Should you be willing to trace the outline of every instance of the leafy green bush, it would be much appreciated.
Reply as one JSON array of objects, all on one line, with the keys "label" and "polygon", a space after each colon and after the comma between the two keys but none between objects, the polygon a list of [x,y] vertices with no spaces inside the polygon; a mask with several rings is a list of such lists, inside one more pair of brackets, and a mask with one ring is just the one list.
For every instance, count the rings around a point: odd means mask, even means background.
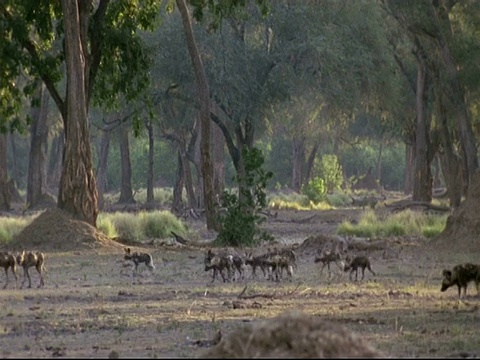
[{"label": "leafy green bush", "polygon": [[327,189],[324,179],[317,177],[312,178],[314,179],[309,180],[307,184],[302,187],[302,193],[306,195],[310,201],[315,202],[313,203],[318,203],[324,200]]},{"label": "leafy green bush", "polygon": [[318,167],[318,176],[324,180],[324,184],[326,188],[327,192],[332,192],[341,188],[343,181],[343,171],[342,167],[339,163],[337,156],[333,154],[324,154],[321,158],[320,163]]}]

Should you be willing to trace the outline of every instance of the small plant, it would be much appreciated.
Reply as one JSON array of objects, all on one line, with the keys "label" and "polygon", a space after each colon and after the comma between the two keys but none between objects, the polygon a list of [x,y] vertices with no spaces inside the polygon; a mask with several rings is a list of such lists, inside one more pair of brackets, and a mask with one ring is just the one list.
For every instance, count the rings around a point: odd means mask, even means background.
[{"label": "small plant", "polygon": [[322,178],[318,177],[316,177],[312,179],[302,188],[302,193],[306,195],[308,199],[315,203],[318,203],[324,200],[327,189],[325,182]]}]

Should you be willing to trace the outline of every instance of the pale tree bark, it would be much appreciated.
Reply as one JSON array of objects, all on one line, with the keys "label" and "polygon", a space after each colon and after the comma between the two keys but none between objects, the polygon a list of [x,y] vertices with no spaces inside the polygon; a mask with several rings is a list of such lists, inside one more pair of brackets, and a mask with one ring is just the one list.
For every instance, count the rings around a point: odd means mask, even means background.
[{"label": "pale tree bark", "polygon": [[148,158],[147,181],[147,203],[154,203],[154,147],[155,143],[154,136],[153,124],[150,119],[146,124],[148,135],[149,146],[148,153]]},{"label": "pale tree bark", "polygon": [[210,117],[210,94],[209,87],[202,59],[198,50],[193,31],[192,23],[186,0],[175,0],[181,15],[188,49],[191,57],[196,78],[197,89],[200,105],[201,135],[200,139],[201,143],[201,167],[203,190],[203,196],[205,208],[207,228],[213,230],[219,230],[219,225],[216,213],[213,180],[213,167],[211,157],[211,143],[210,138],[211,134]]},{"label": "pale tree bark", "polygon": [[79,0],[62,0],[61,4],[64,16],[63,24],[65,33],[65,55],[67,82],[66,106],[62,110],[66,140],[64,152],[64,159],[62,175],[60,181],[58,201],[58,207],[65,210],[77,218],[95,226],[98,214],[98,196],[93,164],[93,159],[87,119],[88,97],[86,85],[88,81],[88,67],[86,64],[89,9],[90,2]]},{"label": "pale tree bark", "polygon": [[36,95],[40,98],[40,106],[32,108],[31,112],[32,118],[30,147],[27,182],[27,188],[26,201],[29,208],[33,208],[38,205],[42,195],[45,193],[46,183],[46,158],[48,134],[47,120],[48,114],[49,95],[43,83],[39,83]]},{"label": "pale tree bark", "polygon": [[62,131],[56,135],[51,142],[50,149],[50,154],[47,167],[48,169],[46,179],[47,177],[47,186],[50,191],[56,190],[56,193],[58,193],[60,178],[61,178],[62,170],[63,152],[65,141],[64,131]]}]

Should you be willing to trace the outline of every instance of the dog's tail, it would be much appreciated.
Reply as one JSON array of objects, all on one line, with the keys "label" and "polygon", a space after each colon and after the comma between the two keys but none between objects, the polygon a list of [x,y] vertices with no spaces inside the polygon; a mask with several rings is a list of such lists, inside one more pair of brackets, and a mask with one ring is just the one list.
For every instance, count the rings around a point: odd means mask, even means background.
[{"label": "dog's tail", "polygon": [[154,264],[153,263],[153,258],[149,253],[149,261],[147,265],[151,271],[155,270],[156,268]]}]

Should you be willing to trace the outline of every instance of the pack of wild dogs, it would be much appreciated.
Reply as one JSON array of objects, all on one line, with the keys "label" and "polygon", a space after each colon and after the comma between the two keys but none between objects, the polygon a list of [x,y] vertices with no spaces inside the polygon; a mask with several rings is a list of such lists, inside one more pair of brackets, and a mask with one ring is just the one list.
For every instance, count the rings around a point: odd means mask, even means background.
[{"label": "pack of wild dogs", "polygon": [[8,285],[10,280],[9,277],[9,270],[15,280],[15,289],[18,285],[17,267],[23,268],[23,280],[20,287],[21,289],[28,280],[28,288],[32,288],[32,282],[29,270],[31,267],[35,267],[39,275],[39,288],[44,286],[45,260],[45,253],[38,251],[25,251],[15,254],[8,252],[0,252],[0,267],[4,268],[6,279],[5,285],[3,286],[4,290]]},{"label": "pack of wild dogs", "polygon": [[[258,278],[260,271],[264,279],[278,282],[286,278],[291,280],[297,268],[297,255],[292,248],[279,249],[274,247],[268,248],[265,253],[253,256],[252,252],[246,252],[242,257],[234,249],[206,250],[204,256],[204,270],[212,272],[212,282],[218,279],[224,282],[241,281],[246,280],[246,268],[250,266],[252,279]],[[0,251],[0,267],[4,268],[6,279],[3,289],[6,289],[10,281],[9,272],[13,275],[15,282],[15,289],[18,285],[17,267],[23,268],[23,280],[20,287],[22,289],[28,280],[28,288],[32,288],[32,280],[28,270],[34,266],[39,276],[38,288],[44,287],[45,255],[42,251],[23,251],[18,253],[4,252]],[[369,257],[364,255],[353,256],[346,253],[346,249],[341,250],[337,249],[333,250],[320,250],[314,259],[314,263],[320,264],[320,275],[326,266],[330,276],[332,263],[336,264],[340,271],[349,273],[349,278],[352,282],[355,273],[355,281],[358,281],[358,272],[361,271],[361,280],[364,279],[366,269],[375,277]],[[444,292],[452,286],[456,286],[458,291],[458,298],[466,296],[468,284],[474,282],[479,297],[480,295],[480,265],[471,263],[457,264],[451,269],[445,269],[442,273],[443,277],[440,291]],[[135,252],[126,246],[123,260],[131,261],[134,265],[133,276],[137,275],[139,265],[144,263],[151,273],[155,270],[152,254],[145,252]]]}]

